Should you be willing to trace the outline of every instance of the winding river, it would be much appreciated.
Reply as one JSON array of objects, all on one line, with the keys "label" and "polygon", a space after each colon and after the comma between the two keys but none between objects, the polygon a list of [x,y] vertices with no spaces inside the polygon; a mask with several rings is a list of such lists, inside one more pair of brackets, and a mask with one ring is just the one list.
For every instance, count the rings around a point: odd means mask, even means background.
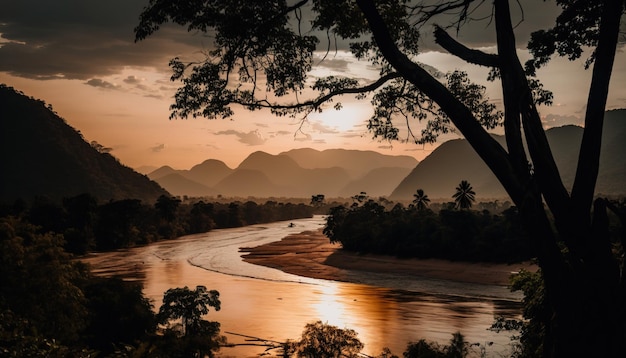
[{"label": "winding river", "polygon": [[[206,319],[220,321],[222,331],[231,343],[245,343],[245,337],[224,332],[232,332],[281,342],[290,339],[298,339],[306,323],[318,320],[344,328],[354,329],[365,346],[363,353],[374,356],[380,354],[384,346],[400,357],[408,342],[423,339],[447,343],[454,332],[460,331],[469,342],[487,344],[487,356],[503,356],[510,350],[509,336],[487,330],[496,316],[517,317],[520,311],[518,302],[521,297],[500,286],[481,285],[394,275],[374,274],[354,271],[350,273],[350,283],[314,279],[288,274],[278,270],[246,263],[241,258],[239,248],[256,246],[279,240],[290,234],[319,229],[325,223],[322,216],[292,221],[293,225],[282,222],[231,229],[224,229],[116,252],[94,254],[83,260],[90,263],[94,273],[107,276],[117,275],[129,280],[140,281],[144,286],[144,292],[158,310],[164,293],[168,288],[202,285],[219,291],[222,304],[220,312],[211,311]],[[219,354],[223,357],[255,357],[264,351],[264,347],[238,346],[233,348],[222,348]]]}]

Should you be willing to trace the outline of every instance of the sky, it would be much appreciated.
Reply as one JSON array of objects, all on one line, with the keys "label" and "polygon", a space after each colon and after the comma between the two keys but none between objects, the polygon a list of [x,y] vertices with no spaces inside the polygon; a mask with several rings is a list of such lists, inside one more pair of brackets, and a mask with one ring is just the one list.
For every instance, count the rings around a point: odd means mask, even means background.
[{"label": "sky", "polygon": [[[220,159],[233,169],[251,153],[259,150],[274,154],[296,148],[310,147],[320,150],[335,148],[372,150],[391,155],[409,155],[421,160],[436,147],[410,143],[380,141],[372,138],[365,125],[372,112],[369,102],[347,97],[341,99],[344,108],[338,112],[331,107],[302,121],[298,118],[275,117],[264,111],[249,112],[236,108],[233,120],[169,119],[169,108],[178,83],[170,81],[169,60],[177,56],[194,56],[212,45],[209,38],[176,26],[166,26],[146,40],[135,43],[133,30],[148,0],[120,0],[98,1],[72,0],[0,0],[0,82],[51,104],[56,112],[89,141],[95,141],[106,147],[124,164],[133,168],[168,165],[176,169],[187,169],[207,159]],[[539,108],[546,128],[570,124],[581,125],[591,71],[584,71],[582,61],[572,62],[557,58],[538,73],[546,88],[554,91],[554,106]],[[445,53],[431,42],[432,36],[426,33],[422,40],[422,53],[416,60],[444,72],[458,69],[467,71],[474,81],[486,85],[489,99],[498,105],[502,102],[499,84],[486,82],[487,69],[469,65]],[[524,0],[524,12],[513,13],[520,58],[529,58],[525,46],[532,31],[550,27],[559,11],[552,2]],[[341,44],[313,69],[313,76],[340,74],[368,80],[374,79],[374,72],[368,64],[354,60]],[[607,109],[626,108],[626,49],[622,42],[616,58]],[[489,52],[495,51],[493,24],[483,21],[464,27],[457,38],[466,45]],[[323,42],[315,55],[321,60],[327,48]],[[443,140],[459,137],[453,133]],[[420,129],[417,123],[412,130]]]}]

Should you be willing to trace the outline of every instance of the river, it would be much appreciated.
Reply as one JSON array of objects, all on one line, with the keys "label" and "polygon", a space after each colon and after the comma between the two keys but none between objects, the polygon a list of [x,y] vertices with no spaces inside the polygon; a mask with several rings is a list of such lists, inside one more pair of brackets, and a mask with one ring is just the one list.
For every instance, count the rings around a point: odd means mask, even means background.
[{"label": "river", "polygon": [[[511,293],[504,287],[453,282],[404,276],[351,272],[350,283],[314,279],[288,274],[278,270],[246,263],[241,258],[239,248],[256,246],[279,240],[290,234],[319,229],[325,223],[321,215],[313,218],[292,221],[258,225],[232,229],[223,229],[120,251],[94,254],[83,260],[91,264],[94,273],[106,276],[115,275],[143,283],[145,295],[150,299],[158,310],[164,293],[168,288],[202,285],[220,291],[221,311],[210,311],[206,319],[221,322],[222,333],[231,332],[277,341],[298,339],[306,323],[318,320],[343,328],[354,329],[365,346],[363,353],[374,356],[380,354],[383,347],[389,347],[394,354],[401,356],[408,342],[423,339],[447,343],[454,332],[460,331],[468,342],[487,344],[487,356],[504,356],[510,349],[509,335],[499,334],[487,330],[496,316],[519,317],[519,295]],[[220,357],[256,357],[265,350],[261,347],[241,346],[233,348],[221,348]],[[244,337],[225,333],[230,343],[244,343]]]}]

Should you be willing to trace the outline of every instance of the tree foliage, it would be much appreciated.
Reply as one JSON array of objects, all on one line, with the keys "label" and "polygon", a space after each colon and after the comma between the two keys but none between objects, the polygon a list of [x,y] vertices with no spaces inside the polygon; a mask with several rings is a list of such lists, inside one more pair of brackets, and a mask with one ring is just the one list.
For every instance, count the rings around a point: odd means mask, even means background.
[{"label": "tree foliage", "polygon": [[326,219],[326,224],[323,231],[331,241],[341,243],[343,249],[354,252],[392,255],[400,257],[429,258],[437,258],[460,261],[483,262],[501,262],[505,263],[520,262],[532,258],[526,230],[521,226],[519,214],[516,207],[509,208],[500,213],[486,211],[456,210],[444,207],[436,213],[430,209],[418,210],[416,206],[404,207],[398,204],[389,210],[380,203],[370,199],[361,205],[347,207],[339,206],[332,208]]},{"label": "tree foliage", "polygon": [[[474,354],[478,353],[470,349],[470,344],[466,342],[464,337],[461,333],[457,332],[453,334],[453,336],[448,345],[444,345],[442,346],[433,342],[428,342],[423,339],[408,345],[406,350],[403,354],[403,358],[462,358],[470,356],[470,350]],[[479,346],[479,344],[474,344]]]},{"label": "tree foliage", "polygon": [[426,194],[425,194],[423,189],[417,189],[415,194],[413,194],[414,199],[411,203],[416,207],[418,211],[422,211],[426,209],[428,206],[430,202],[430,200]]},{"label": "tree foliage", "polygon": [[358,357],[360,352],[364,346],[362,342],[357,337],[357,332],[351,329],[343,329],[318,321],[306,325],[300,340],[294,342],[291,349],[296,357],[309,358],[342,358],[340,357],[353,358]]},{"label": "tree foliage", "polygon": [[456,188],[456,192],[452,196],[455,201],[457,209],[467,209],[471,208],[472,204],[475,200],[476,193],[474,192],[472,187],[470,183],[466,180],[462,180]]},{"label": "tree foliage", "polygon": [[0,308],[10,310],[20,317],[28,321],[43,337],[60,340],[65,343],[72,343],[78,340],[79,334],[87,323],[87,312],[84,305],[86,300],[79,285],[86,276],[86,272],[79,263],[73,262],[68,254],[64,252],[62,236],[49,233],[45,234],[38,233],[33,225],[14,218],[0,219],[0,293]]},{"label": "tree foliage", "polygon": [[[232,105],[239,105],[251,110],[268,108],[277,115],[306,115],[342,95],[353,94],[362,99],[371,98],[376,109],[367,126],[375,136],[388,139],[400,139],[397,123],[427,120],[421,136],[415,135],[409,124],[407,137],[419,142],[434,141],[438,134],[455,129],[464,136],[499,180],[519,210],[542,271],[548,304],[553,314],[546,330],[544,345],[548,356],[600,355],[626,356],[626,282],[623,259],[615,254],[609,237],[606,199],[593,199],[598,170],[604,114],[624,7],[624,0],[585,1],[581,0],[557,0],[562,10],[553,28],[536,32],[529,43],[533,59],[524,66],[518,56],[509,0],[449,0],[445,1],[361,0],[276,2],[196,1],[181,3],[162,0],[150,0],[135,31],[137,40],[143,40],[165,23],[171,21],[211,35],[214,41],[205,58],[198,62],[175,59],[171,62],[174,80],[182,81],[172,108],[172,117],[204,116],[209,118],[233,116]],[[591,83],[585,113],[584,133],[573,187],[569,190],[564,186],[545,134],[537,105],[551,102],[551,94],[543,89],[534,72],[556,54],[578,59],[587,47],[592,51],[585,66],[592,68]],[[502,88],[503,112],[498,111],[486,101],[481,87],[472,83],[464,73],[436,74],[413,60],[419,52],[420,31],[441,21],[448,23],[434,28],[434,40],[445,50],[469,63],[490,67],[492,79],[499,79]],[[347,42],[353,56],[379,69],[378,79],[368,82],[360,79],[331,76],[309,80],[318,43],[327,54],[338,41]],[[473,19],[478,8],[489,6],[492,27],[485,30],[496,34],[496,51],[492,54],[466,47],[447,33],[449,29],[459,30]],[[486,130],[500,124],[504,126],[506,145],[502,147]],[[603,349],[600,353],[590,349],[580,352],[577,342],[591,342],[586,346]]]},{"label": "tree foliage", "polygon": [[[226,342],[224,337],[219,335],[221,325],[217,322],[202,319],[209,311],[210,306],[216,311],[221,310],[221,302],[219,298],[219,292],[215,290],[209,290],[204,286],[198,286],[193,290],[186,287],[169,289],[164,293],[163,302],[156,317],[160,323],[168,326],[163,339],[156,342],[157,347],[163,356],[178,356],[182,357],[193,356],[206,356],[213,357],[215,351],[219,350],[220,346]],[[182,318],[182,333],[172,329],[172,321]]]},{"label": "tree foliage", "polygon": [[63,250],[63,238],[61,234],[41,233],[36,227],[18,217],[0,218],[0,337],[0,355],[12,357],[87,357],[99,354],[108,355],[123,345],[136,346],[154,332],[155,320],[148,300],[143,296],[140,285],[115,279],[95,278],[84,265]]},{"label": "tree foliage", "polygon": [[221,308],[221,303],[219,299],[219,292],[215,290],[209,290],[204,286],[197,286],[195,290],[191,290],[186,286],[183,288],[174,288],[166,291],[163,298],[163,303],[159,310],[158,317],[159,321],[164,324],[169,323],[171,320],[182,319],[183,331],[183,335],[196,335],[202,332],[204,327],[202,317],[209,312],[209,307],[213,307],[218,312]]}]

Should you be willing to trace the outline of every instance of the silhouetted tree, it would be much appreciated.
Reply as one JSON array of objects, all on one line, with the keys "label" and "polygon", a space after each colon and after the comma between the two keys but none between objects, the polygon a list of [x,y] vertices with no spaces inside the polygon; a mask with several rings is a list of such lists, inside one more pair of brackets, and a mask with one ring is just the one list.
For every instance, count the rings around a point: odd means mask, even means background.
[{"label": "silhouetted tree", "polygon": [[98,207],[98,219],[95,232],[96,234],[96,247],[100,250],[107,250],[124,247],[128,247],[132,243],[137,242],[140,231],[138,229],[138,221],[143,211],[140,200],[132,199],[123,199],[125,200],[112,201]]},{"label": "silhouetted tree", "polygon": [[318,195],[313,195],[311,198],[310,205],[315,206],[313,207],[318,207],[324,204],[325,199],[325,195],[323,194],[316,194]]},{"label": "silhouetted tree", "polygon": [[157,200],[154,206],[160,218],[166,220],[167,222],[171,222],[175,220],[178,207],[180,206],[181,200],[177,198],[164,195],[161,195]]},{"label": "silhouetted tree", "polygon": [[462,180],[458,186],[457,186],[455,194],[452,196],[455,200],[457,210],[458,209],[469,209],[472,205],[475,200],[475,196],[476,194],[468,181]]},{"label": "silhouetted tree", "polygon": [[209,312],[209,307],[213,307],[218,312],[221,307],[221,303],[219,299],[219,292],[215,290],[209,290],[204,286],[197,286],[195,290],[191,290],[187,287],[170,289],[165,292],[163,299],[163,303],[159,310],[158,318],[161,323],[167,323],[171,320],[182,319],[183,335],[192,335],[201,332],[203,327],[202,320],[202,316]]},{"label": "silhouetted tree", "polygon": [[[187,26],[189,31],[209,32],[214,40],[214,47],[203,62],[185,62],[178,58],[171,61],[172,79],[183,81],[176,94],[171,117],[203,116],[209,118],[233,116],[233,103],[252,110],[267,108],[277,115],[296,114],[304,115],[322,109],[322,105],[344,94],[356,94],[359,99],[374,91],[371,98],[376,108],[367,126],[376,136],[392,140],[400,138],[393,119],[400,116],[402,123],[429,118],[419,138],[408,128],[408,138],[420,143],[431,142],[454,126],[468,141],[502,184],[520,212],[542,269],[548,303],[553,313],[545,324],[544,348],[546,356],[626,356],[626,275],[622,275],[623,261],[614,255],[607,231],[606,201],[593,199],[598,172],[603,119],[624,7],[624,0],[585,1],[581,0],[557,1],[563,10],[552,29],[538,31],[531,37],[530,48],[534,57],[525,67],[519,59],[508,0],[483,1],[461,0],[422,2],[360,0],[277,2],[269,4],[264,2],[200,1],[181,7],[178,2],[150,0],[135,31],[137,40],[143,40],[169,21]],[[556,53],[577,60],[587,47],[593,51],[585,65],[593,67],[577,170],[571,194],[564,186],[548,143],[536,105],[551,103],[552,97],[532,75]],[[484,98],[484,87],[471,83],[466,74],[456,71],[440,77],[413,60],[419,52],[420,29],[442,18],[458,29],[472,19],[477,6],[489,6],[496,37],[496,53],[490,54],[468,48],[454,39],[441,27],[435,27],[434,40],[450,53],[470,63],[491,67],[491,79],[501,79],[504,113],[497,112],[494,105]],[[355,78],[329,76],[315,79],[311,88],[318,96],[293,103],[292,95],[303,92],[314,63],[314,52],[320,40],[316,34],[322,38],[347,40],[355,58],[368,61],[380,69],[379,78],[369,84]],[[500,145],[486,130],[503,124],[507,146]],[[312,32],[304,28],[303,10],[311,11]]]},{"label": "silhouetted tree", "polygon": [[213,218],[213,213],[214,205],[210,203],[204,203],[202,200],[192,205],[193,206],[191,210],[188,224],[190,233],[197,233],[208,232],[213,228],[215,224]]},{"label": "silhouetted tree", "polygon": [[430,202],[430,200],[426,194],[424,193],[423,189],[417,189],[416,193],[414,194],[413,195],[414,199],[411,203],[416,207],[418,211],[422,211],[426,209],[428,206]]},{"label": "silhouetted tree", "polygon": [[362,205],[369,200],[369,197],[366,192],[360,192],[360,193],[353,196],[351,198],[353,201],[352,206],[358,206]]},{"label": "silhouetted tree", "polygon": [[69,252],[79,254],[84,254],[95,247],[95,237],[94,230],[97,218],[97,200],[89,194],[82,194],[74,197],[66,198],[62,200],[66,215],[64,237],[66,242],[65,249]]},{"label": "silhouetted tree", "polygon": [[156,318],[152,311],[152,306],[149,301],[142,293],[142,286],[135,282],[127,282],[117,278],[92,278],[85,283],[82,288],[86,300],[86,304],[89,314],[88,324],[83,334],[83,338],[89,347],[97,349],[105,355],[112,353],[116,347],[123,344],[132,345],[147,339],[149,335],[154,333],[156,329]]},{"label": "silhouetted tree", "polygon": [[357,332],[351,329],[343,329],[317,321],[318,322],[306,324],[301,339],[293,344],[292,350],[297,357],[308,358],[341,358],[339,357],[351,358],[358,357],[360,352],[364,346],[357,337]]},{"label": "silhouetted tree", "polygon": [[162,339],[156,341],[155,343],[162,356],[173,357],[186,357],[195,356],[202,357],[206,356],[213,357],[215,351],[219,350],[220,346],[226,343],[225,337],[219,335],[221,325],[217,322],[207,321],[201,318],[208,313],[211,306],[218,312],[222,306],[219,297],[219,292],[215,290],[209,290],[204,286],[197,286],[195,290],[191,290],[187,287],[170,289],[165,292],[162,305],[157,316],[158,322],[170,325],[171,320],[182,319],[182,334],[170,328],[165,333]]}]

